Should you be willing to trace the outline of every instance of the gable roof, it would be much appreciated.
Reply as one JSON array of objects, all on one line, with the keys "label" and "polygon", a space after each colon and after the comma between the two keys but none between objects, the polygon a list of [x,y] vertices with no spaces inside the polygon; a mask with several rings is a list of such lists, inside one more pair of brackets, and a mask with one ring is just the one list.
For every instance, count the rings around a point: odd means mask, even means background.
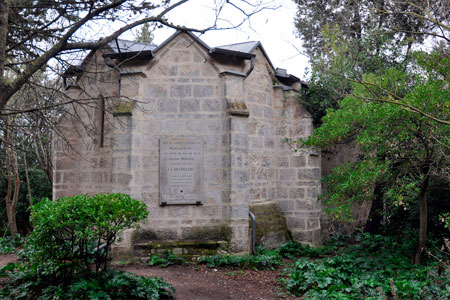
[{"label": "gable roof", "polygon": [[[186,34],[203,47],[211,55],[225,55],[237,57],[243,59],[251,59],[255,57],[254,50],[259,47],[275,73],[275,75],[283,84],[291,84],[295,82],[300,82],[303,84],[300,79],[295,76],[286,73],[284,69],[275,68],[260,41],[251,41],[231,44],[214,47],[209,46],[197,36],[193,33],[189,31],[184,31],[178,30],[162,43],[158,46],[154,44],[149,44],[119,39],[114,40],[106,45],[113,51],[112,52],[104,55],[106,57],[120,59],[140,59],[145,58],[149,59],[153,58],[156,53],[176,37],[182,33]],[[63,77],[78,76],[84,71],[84,63],[87,57],[80,66],[71,66],[64,72]]]},{"label": "gable roof", "polygon": [[269,63],[273,70],[276,71],[276,68],[275,68],[266,52],[260,41],[250,41],[248,42],[236,43],[232,44],[215,47],[217,49],[225,49],[238,52],[252,54],[255,49],[259,47],[261,50],[266,59]]}]

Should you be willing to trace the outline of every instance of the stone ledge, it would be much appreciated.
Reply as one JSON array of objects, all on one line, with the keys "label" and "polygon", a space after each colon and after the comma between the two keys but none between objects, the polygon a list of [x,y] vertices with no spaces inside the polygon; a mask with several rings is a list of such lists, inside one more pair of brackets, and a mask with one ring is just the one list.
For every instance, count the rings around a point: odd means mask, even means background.
[{"label": "stone ledge", "polygon": [[144,256],[148,256],[156,254],[161,254],[166,251],[170,251],[179,256],[193,260],[198,257],[208,255],[214,255],[220,253],[228,253],[229,246],[229,242],[225,241],[214,241],[192,240],[187,241],[142,241],[134,243],[133,248],[135,253],[139,253]]}]

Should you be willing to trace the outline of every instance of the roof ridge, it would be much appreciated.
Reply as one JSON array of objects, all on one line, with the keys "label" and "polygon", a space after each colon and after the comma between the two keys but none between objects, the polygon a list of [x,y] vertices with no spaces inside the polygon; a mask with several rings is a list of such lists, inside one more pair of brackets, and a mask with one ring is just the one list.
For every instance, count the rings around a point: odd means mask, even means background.
[{"label": "roof ridge", "polygon": [[237,45],[248,43],[257,43],[261,41],[248,41],[246,42],[242,42],[229,44],[217,46],[214,47],[217,48],[218,48],[226,46]]},{"label": "roof ridge", "polygon": [[[148,43],[140,42],[132,40],[122,39],[117,38],[118,41],[122,41],[127,42],[138,44],[144,45],[157,46],[156,44],[152,42]],[[112,43],[114,41],[113,39]]]}]

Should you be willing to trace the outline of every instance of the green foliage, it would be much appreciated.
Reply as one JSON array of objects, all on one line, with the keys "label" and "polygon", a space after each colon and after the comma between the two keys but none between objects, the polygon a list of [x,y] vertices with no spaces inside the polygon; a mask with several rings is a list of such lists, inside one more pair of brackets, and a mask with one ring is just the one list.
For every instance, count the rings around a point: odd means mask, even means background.
[{"label": "green foliage", "polygon": [[[172,286],[157,278],[149,278],[115,270],[105,269],[109,256],[109,248],[117,239],[119,233],[124,229],[136,226],[136,222],[146,218],[147,212],[145,204],[126,195],[120,194],[113,194],[99,195],[82,195],[63,198],[53,202],[46,198],[32,207],[32,221],[35,228],[27,240],[21,255],[24,263],[18,264],[10,264],[0,270],[0,276],[8,276],[11,280],[0,292],[0,299],[124,299],[160,299],[161,295],[167,294],[169,290],[173,290]],[[94,264],[96,269],[91,270]]]},{"label": "green foliage", "polygon": [[182,265],[186,263],[185,259],[179,256],[174,255],[173,252],[169,251],[165,251],[163,254],[159,255],[151,255],[148,264],[149,266],[153,266],[158,265],[162,267],[167,267],[173,265]]},{"label": "green foliage", "polygon": [[[25,174],[25,170],[22,164],[20,164],[19,176],[22,183],[19,192],[19,199],[17,205],[17,215],[16,215],[19,232],[24,233],[22,232],[28,233],[31,229],[31,225],[29,221],[30,214],[29,207],[29,201]],[[52,194],[52,186],[45,172],[36,167],[28,169],[30,184],[30,188],[34,204],[43,198],[51,198]],[[6,196],[7,188],[7,177],[5,173],[0,176],[0,197],[2,199]],[[7,220],[5,201],[0,201],[0,220]],[[35,155],[27,154],[29,164],[36,160]],[[0,222],[0,227],[4,225],[6,228],[6,224],[1,224]],[[3,158],[0,153],[0,158]]]},{"label": "green foliage", "polygon": [[106,267],[109,257],[109,248],[116,240],[122,230],[135,226],[138,221],[145,219],[148,214],[144,202],[132,199],[127,195],[122,194],[92,195],[94,196],[84,195],[63,198],[56,201],[45,199],[33,206],[31,218],[34,226],[34,230],[27,240],[25,249],[22,255],[30,265],[42,269],[44,273],[69,282],[76,273],[88,269],[90,264],[95,264],[96,271]]},{"label": "green foliage", "polygon": [[78,273],[74,279],[68,284],[59,283],[50,283],[46,281],[46,276],[32,269],[24,269],[20,266],[16,266],[15,272],[8,272],[13,282],[0,291],[0,299],[4,300],[47,299],[100,299],[105,300],[152,299],[160,299],[161,295],[166,295],[170,290],[174,291],[174,288],[160,278],[152,278],[135,275],[131,273],[115,270],[106,270],[99,273],[87,272]]},{"label": "green foliage", "polygon": [[449,106],[450,92],[448,88],[450,72],[441,65],[450,66],[450,62],[444,59],[438,63],[439,55],[419,52],[414,55],[416,62],[416,70],[405,71],[393,68],[386,70],[382,75],[370,74],[365,75],[362,83],[353,84],[353,93],[340,101],[338,110],[328,110],[327,115],[323,118],[324,124],[316,130],[313,135],[303,145],[325,147],[354,139],[362,152],[361,160],[336,168],[331,175],[325,178],[327,189],[322,198],[333,216],[342,219],[349,219],[351,203],[374,199],[374,185],[382,183],[384,197],[391,209],[400,206],[407,210],[416,205],[418,194],[423,185],[425,176],[443,180],[447,178],[450,161],[450,143],[447,137],[450,135],[450,127],[435,122],[427,116],[404,109],[403,104],[413,107],[422,107],[422,113],[444,120],[450,116]]},{"label": "green foliage", "polygon": [[304,256],[313,257],[322,257],[330,254],[334,251],[336,247],[332,245],[328,246],[324,246],[315,248],[300,243],[296,241],[290,241],[281,245],[277,250],[280,256],[284,258],[294,259],[295,258]]},{"label": "green foliage", "polygon": [[231,267],[236,268],[251,268],[256,270],[259,269],[269,269],[274,270],[278,266],[282,264],[282,257],[275,251],[270,251],[262,250],[256,255],[249,255],[247,254],[243,256],[233,255],[224,255],[218,254],[213,256],[209,256],[201,257],[198,261],[199,263],[204,264],[211,268],[218,268],[220,267],[227,268]]},{"label": "green foliage", "polygon": [[402,237],[403,243],[391,237],[359,233],[356,237],[356,243],[344,248],[338,248],[335,255],[313,260],[306,258],[302,258],[296,261],[291,269],[287,271],[289,279],[284,281],[288,290],[297,295],[310,299],[386,299],[386,295],[400,299],[446,299],[450,294],[448,287],[450,283],[450,272],[447,268],[446,273],[439,275],[439,270],[437,262],[432,263],[428,266],[411,265],[409,254],[414,244],[409,239]]},{"label": "green foliage", "polygon": [[10,254],[15,252],[18,247],[22,246],[23,242],[24,244],[24,239],[18,234],[17,234],[13,236],[7,236],[3,238],[0,238],[0,255],[3,254]]},{"label": "green foliage", "polygon": [[365,35],[361,37],[358,43],[360,46],[342,38],[342,27],[325,25],[322,30],[323,37],[326,42],[323,46],[323,51],[311,60],[311,73],[308,82],[308,88],[301,93],[300,101],[311,114],[313,118],[314,126],[319,127],[322,123],[322,119],[326,114],[328,109],[338,109],[340,101],[352,92],[353,88],[352,82],[360,80],[366,72],[371,72],[377,74],[381,74],[390,67],[404,68],[408,61],[397,47],[392,47],[391,39],[387,36],[381,35],[379,31],[375,29],[368,30]]},{"label": "green foliage", "polygon": [[450,213],[444,213],[439,216],[439,217],[441,221],[444,225],[444,228],[448,229],[450,232]]},{"label": "green foliage", "polygon": [[145,24],[141,26],[135,34],[135,41],[147,44],[151,44],[153,40],[154,36],[152,31],[153,31],[150,27],[149,23],[145,23]]}]

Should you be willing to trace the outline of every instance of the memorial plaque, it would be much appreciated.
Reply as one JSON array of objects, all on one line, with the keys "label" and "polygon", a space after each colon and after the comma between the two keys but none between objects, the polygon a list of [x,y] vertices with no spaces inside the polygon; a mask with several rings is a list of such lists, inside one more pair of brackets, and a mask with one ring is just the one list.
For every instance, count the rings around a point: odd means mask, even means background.
[{"label": "memorial plaque", "polygon": [[195,137],[160,137],[160,205],[187,204],[201,204],[203,197],[203,142],[201,138]]}]

